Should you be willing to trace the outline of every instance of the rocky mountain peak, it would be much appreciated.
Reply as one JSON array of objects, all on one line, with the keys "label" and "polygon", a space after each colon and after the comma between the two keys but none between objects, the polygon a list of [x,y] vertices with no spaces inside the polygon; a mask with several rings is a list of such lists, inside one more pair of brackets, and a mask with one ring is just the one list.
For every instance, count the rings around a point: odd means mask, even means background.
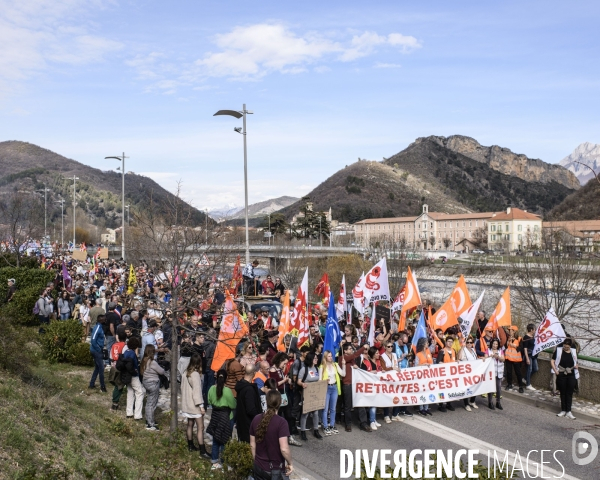
[{"label": "rocky mountain peak", "polygon": [[584,165],[586,165],[593,169],[598,174],[600,174],[600,145],[588,142],[584,142],[575,148],[572,153],[559,162],[559,164],[571,171],[578,179],[583,186],[595,175]]}]

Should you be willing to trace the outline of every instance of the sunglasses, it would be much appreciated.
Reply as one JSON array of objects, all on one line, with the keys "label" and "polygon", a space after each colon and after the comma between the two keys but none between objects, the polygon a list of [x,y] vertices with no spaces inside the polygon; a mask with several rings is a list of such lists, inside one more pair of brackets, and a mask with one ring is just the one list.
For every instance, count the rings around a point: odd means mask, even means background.
[{"label": "sunglasses", "polygon": [[394,346],[390,345],[387,345],[386,348],[391,348]]},{"label": "sunglasses", "polygon": [[467,344],[472,344],[475,342],[469,341],[467,342],[465,343]]}]

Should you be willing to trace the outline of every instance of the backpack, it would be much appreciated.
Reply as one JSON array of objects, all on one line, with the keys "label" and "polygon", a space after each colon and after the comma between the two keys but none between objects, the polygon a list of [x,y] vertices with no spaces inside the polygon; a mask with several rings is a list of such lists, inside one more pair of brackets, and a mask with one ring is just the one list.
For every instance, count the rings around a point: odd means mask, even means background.
[{"label": "backpack", "polygon": [[121,353],[118,358],[115,364],[115,367],[117,371],[122,372],[126,370],[126,361],[123,353]]},{"label": "backpack", "polygon": [[39,304],[38,306],[38,301],[36,301],[33,308],[32,313],[35,315],[39,315],[40,313]]}]

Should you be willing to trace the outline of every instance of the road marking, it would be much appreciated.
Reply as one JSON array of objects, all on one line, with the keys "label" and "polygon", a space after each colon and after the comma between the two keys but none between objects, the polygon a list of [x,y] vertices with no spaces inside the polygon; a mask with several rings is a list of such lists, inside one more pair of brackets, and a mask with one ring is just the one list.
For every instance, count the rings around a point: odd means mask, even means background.
[{"label": "road marking", "polygon": [[[467,434],[427,419],[421,418],[414,418],[407,424],[428,434],[433,435],[461,446],[462,448],[479,450],[482,454],[489,457],[493,463],[494,459],[492,455],[487,454],[495,451],[498,457],[502,462],[507,452],[507,450],[501,448],[473,437]],[[544,475],[552,475],[556,478],[567,480],[580,480],[578,478],[548,467],[544,464]],[[531,472],[535,471],[539,472],[540,464],[532,460],[528,460],[526,456],[520,456],[520,462],[517,462],[519,467],[524,467],[526,472],[529,465]],[[507,464],[513,466],[515,458],[515,452],[509,452]]]}]

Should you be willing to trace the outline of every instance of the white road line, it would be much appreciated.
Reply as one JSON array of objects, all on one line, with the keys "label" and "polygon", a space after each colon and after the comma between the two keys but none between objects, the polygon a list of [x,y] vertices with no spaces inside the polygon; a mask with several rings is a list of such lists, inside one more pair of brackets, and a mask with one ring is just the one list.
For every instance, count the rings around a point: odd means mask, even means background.
[{"label": "white road line", "polygon": [[[462,448],[479,450],[482,455],[490,457],[490,466],[493,465],[494,458],[492,452],[496,452],[501,462],[504,460],[507,450],[501,448],[489,443],[483,441],[464,433],[427,419],[414,417],[412,420],[404,423],[429,434],[433,435],[461,446]],[[576,477],[567,474],[544,465],[544,476],[552,475],[556,478],[567,480],[581,480]],[[540,472],[540,464],[531,460],[528,461],[526,455],[520,457],[521,462],[517,462],[519,469],[521,466],[527,470],[527,465],[529,465],[529,472]],[[515,456],[515,452],[508,451],[508,464],[514,465]]]}]

